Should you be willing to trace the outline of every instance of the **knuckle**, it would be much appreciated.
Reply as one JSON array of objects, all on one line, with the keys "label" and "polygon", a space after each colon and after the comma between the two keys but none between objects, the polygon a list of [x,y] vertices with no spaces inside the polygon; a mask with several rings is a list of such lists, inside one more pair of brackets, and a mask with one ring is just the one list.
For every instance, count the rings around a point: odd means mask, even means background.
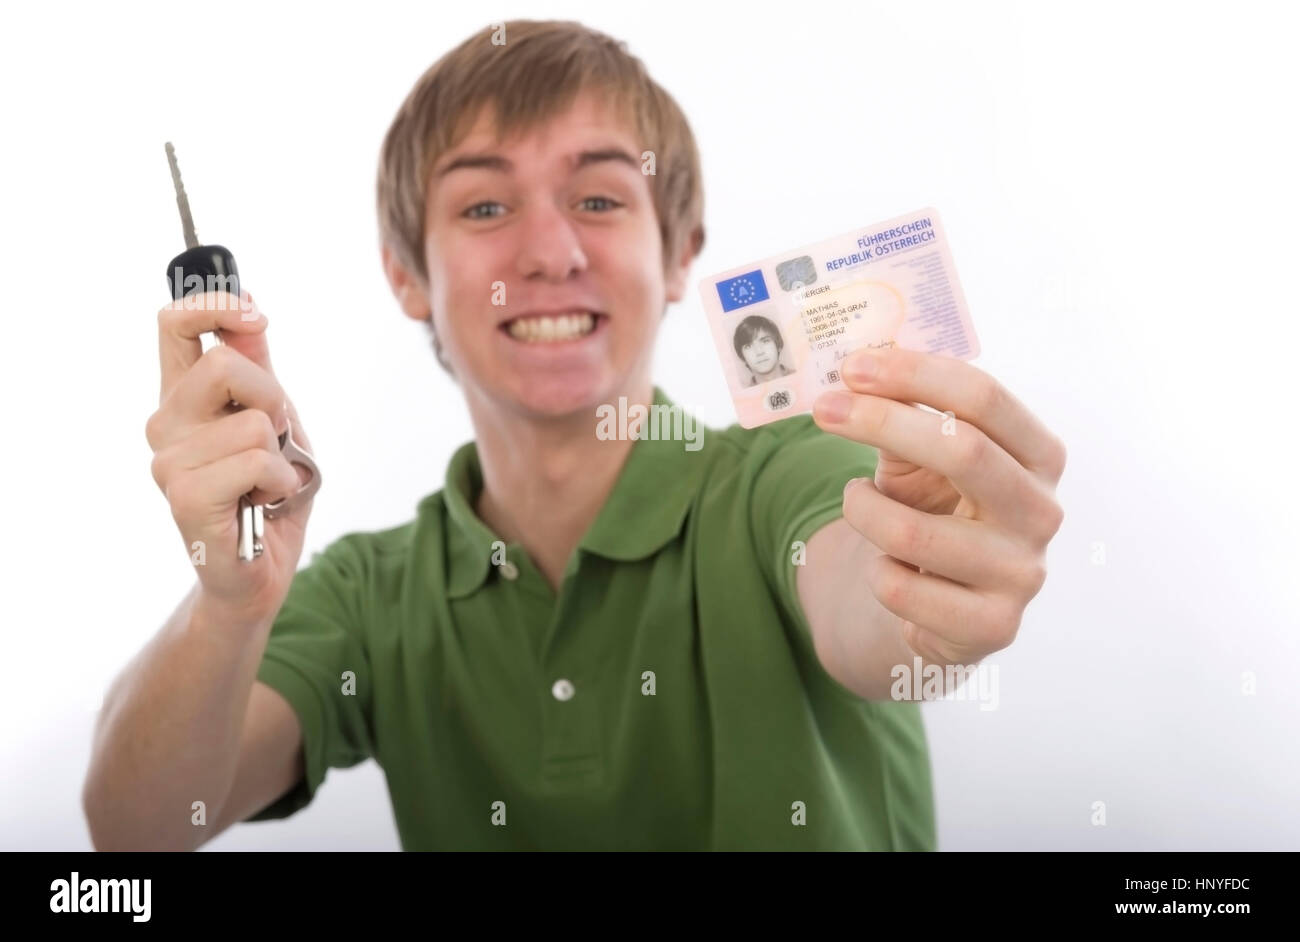
[{"label": "knuckle", "polygon": [[963,430],[964,434],[957,436],[956,460],[960,470],[970,470],[976,468],[984,459],[987,452],[987,440],[981,432],[973,426],[963,423]]},{"label": "knuckle", "polygon": [[908,597],[908,589],[897,567],[890,565],[886,557],[880,556],[871,568],[870,585],[877,599],[883,606],[896,614],[905,607]]},{"label": "knuckle", "polygon": [[1039,593],[1047,580],[1048,572],[1045,560],[1040,556],[1016,568],[1015,583],[1022,591],[1025,598],[1032,598]]},{"label": "knuckle", "polygon": [[1005,405],[1005,391],[1002,385],[991,376],[986,373],[982,373],[981,378],[977,383],[972,396],[976,410],[976,414],[986,416],[994,414]]},{"label": "knuckle", "polygon": [[1040,513],[1037,520],[1038,532],[1042,534],[1042,538],[1044,542],[1050,541],[1059,531],[1064,519],[1064,510],[1058,502],[1052,501],[1047,508]]},{"label": "knuckle", "polygon": [[905,558],[923,556],[930,544],[930,535],[921,522],[910,517],[906,517],[895,526],[893,536],[897,553]]},{"label": "knuckle", "polygon": [[279,463],[283,460],[279,455],[264,448],[258,448],[253,451],[254,459],[254,468],[259,474],[264,476],[279,472]]},{"label": "knuckle", "polygon": [[147,418],[144,431],[146,439],[151,449],[157,451],[157,441],[159,418],[159,411],[156,411]]},{"label": "knuckle", "polygon": [[202,354],[202,360],[206,362],[212,382],[228,382],[235,373],[240,354],[228,345],[216,344]]},{"label": "knuckle", "polygon": [[979,634],[981,645],[989,650],[1000,650],[1011,645],[1014,641],[1019,629],[1021,618],[1021,609],[1016,605],[1004,602],[990,605],[983,620]]},{"label": "knuckle", "polygon": [[190,475],[182,474],[175,476],[166,483],[164,494],[167,500],[174,518],[179,521],[188,516],[193,502],[193,488]]},{"label": "knuckle", "polygon": [[214,344],[201,356],[215,367],[225,367],[233,363],[237,352],[227,344]]},{"label": "knuckle", "polygon": [[1055,479],[1059,480],[1063,474],[1067,463],[1067,449],[1063,440],[1059,437],[1054,437],[1053,453],[1054,452],[1051,471]]},{"label": "knuckle", "polygon": [[278,447],[277,435],[275,431],[273,421],[267,413],[259,409],[249,408],[240,413],[242,427],[247,440],[255,447],[269,449],[273,442]]},{"label": "knuckle", "polygon": [[861,492],[866,490],[866,480],[860,480],[852,487],[846,486],[842,502],[843,514],[859,533],[873,533],[883,530],[882,524],[883,518],[881,514],[872,510],[873,502]]},{"label": "knuckle", "polygon": [[166,493],[167,489],[168,469],[169,463],[165,451],[159,451],[154,453],[151,463],[151,475],[157,486]]}]

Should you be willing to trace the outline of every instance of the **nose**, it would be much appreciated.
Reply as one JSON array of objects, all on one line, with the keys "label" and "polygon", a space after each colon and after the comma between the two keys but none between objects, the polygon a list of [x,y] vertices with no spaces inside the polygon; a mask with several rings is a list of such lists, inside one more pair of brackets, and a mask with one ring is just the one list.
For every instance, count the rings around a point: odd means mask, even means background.
[{"label": "nose", "polygon": [[526,211],[523,225],[519,227],[520,239],[517,256],[517,270],[523,278],[539,277],[547,281],[564,281],[575,272],[585,270],[587,263],[575,225],[562,208],[549,201],[534,202]]}]

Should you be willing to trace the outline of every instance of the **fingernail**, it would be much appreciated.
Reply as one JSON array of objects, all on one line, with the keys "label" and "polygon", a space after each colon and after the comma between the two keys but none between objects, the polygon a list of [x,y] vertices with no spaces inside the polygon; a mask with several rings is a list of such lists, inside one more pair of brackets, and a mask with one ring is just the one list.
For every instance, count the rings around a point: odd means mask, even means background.
[{"label": "fingernail", "polygon": [[825,422],[837,424],[845,421],[850,416],[852,405],[852,399],[850,394],[839,390],[833,390],[822,395],[814,402],[814,411],[815,417]]},{"label": "fingernail", "polygon": [[847,495],[850,488],[855,484],[864,479],[860,477],[855,477],[850,479],[846,482],[844,490],[842,495]]}]

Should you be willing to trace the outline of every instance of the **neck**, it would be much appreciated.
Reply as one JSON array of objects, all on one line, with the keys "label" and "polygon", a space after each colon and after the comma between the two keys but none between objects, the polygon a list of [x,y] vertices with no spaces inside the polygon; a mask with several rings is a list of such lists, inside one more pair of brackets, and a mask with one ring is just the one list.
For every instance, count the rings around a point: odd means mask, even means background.
[{"label": "neck", "polygon": [[[604,505],[635,441],[597,439],[595,410],[546,421],[503,410],[491,402],[470,396],[468,402],[484,484],[474,509],[480,518],[505,541],[520,543],[554,589],[558,590],[570,556]],[[653,386],[647,377],[618,393],[627,396],[629,407],[637,402],[648,407],[653,399]]]}]

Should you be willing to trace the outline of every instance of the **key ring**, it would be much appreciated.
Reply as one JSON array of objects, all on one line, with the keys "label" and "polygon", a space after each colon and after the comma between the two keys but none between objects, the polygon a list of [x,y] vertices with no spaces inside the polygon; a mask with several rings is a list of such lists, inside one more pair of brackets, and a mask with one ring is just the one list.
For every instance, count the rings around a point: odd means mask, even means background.
[{"label": "key ring", "polygon": [[314,496],[320,485],[320,476],[318,468],[312,456],[304,450],[293,440],[291,421],[286,418],[287,428],[279,437],[281,453],[289,463],[305,466],[311,473],[311,478],[294,494],[265,505],[265,517],[270,520],[288,514]]},{"label": "key ring", "polygon": [[287,429],[278,436],[282,456],[292,464],[301,465],[310,471],[312,477],[292,495],[264,505],[252,505],[247,496],[241,496],[239,505],[238,556],[243,561],[251,561],[263,554],[264,520],[285,516],[310,499],[319,489],[321,481],[320,473],[313,457],[293,440],[291,420],[286,417]]}]

